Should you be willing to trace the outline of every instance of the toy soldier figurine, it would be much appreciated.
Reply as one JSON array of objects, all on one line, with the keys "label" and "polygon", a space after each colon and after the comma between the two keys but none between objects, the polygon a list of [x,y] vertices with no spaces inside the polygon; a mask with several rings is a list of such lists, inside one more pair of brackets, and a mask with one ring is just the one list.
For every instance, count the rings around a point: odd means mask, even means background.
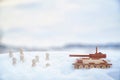
[{"label": "toy soldier figurine", "polygon": [[48,63],[49,57],[49,53],[46,53],[46,59],[47,63],[44,65],[47,67],[51,65]]},{"label": "toy soldier figurine", "polygon": [[11,50],[9,52],[9,56],[10,58],[13,57],[13,54]]},{"label": "toy soldier figurine", "polygon": [[51,65],[48,63],[46,63],[46,67],[49,67]]},{"label": "toy soldier figurine", "polygon": [[34,58],[32,61],[32,67],[35,67],[36,65],[36,60]]},{"label": "toy soldier figurine", "polygon": [[16,63],[17,59],[15,58],[12,59],[12,64],[15,65],[16,65]]},{"label": "toy soldier figurine", "polygon": [[39,62],[39,56],[37,56],[39,55],[35,56],[36,62]]},{"label": "toy soldier figurine", "polygon": [[20,55],[23,55],[23,49],[20,49]]},{"label": "toy soldier figurine", "polygon": [[23,49],[20,49],[20,61],[24,62],[24,58]]},{"label": "toy soldier figurine", "polygon": [[46,53],[46,60],[49,60],[49,53]]},{"label": "toy soldier figurine", "polygon": [[20,61],[24,62],[24,55],[20,55]]}]

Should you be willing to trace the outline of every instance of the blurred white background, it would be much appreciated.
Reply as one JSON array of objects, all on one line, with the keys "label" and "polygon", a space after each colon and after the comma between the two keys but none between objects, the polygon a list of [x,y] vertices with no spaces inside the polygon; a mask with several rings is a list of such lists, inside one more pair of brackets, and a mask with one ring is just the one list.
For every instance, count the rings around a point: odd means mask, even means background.
[{"label": "blurred white background", "polygon": [[60,46],[69,43],[101,43],[116,42],[120,42],[119,33],[120,35],[120,4],[119,0],[2,0],[0,3],[0,28],[3,32],[3,36],[2,43],[18,46],[46,47],[55,46]]}]

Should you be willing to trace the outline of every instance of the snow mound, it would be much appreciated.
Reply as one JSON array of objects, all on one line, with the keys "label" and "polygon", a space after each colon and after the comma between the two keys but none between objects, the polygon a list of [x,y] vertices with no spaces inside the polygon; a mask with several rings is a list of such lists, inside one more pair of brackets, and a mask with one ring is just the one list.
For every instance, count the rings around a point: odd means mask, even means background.
[{"label": "snow mound", "polygon": [[[70,58],[68,52],[24,52],[25,60],[25,61],[26,62],[22,63],[19,58],[20,56],[19,52],[15,53],[14,52],[14,56],[17,60],[17,63],[14,67],[12,64],[12,58],[9,58],[8,52],[7,54],[0,54],[0,80],[119,80],[119,76],[118,78],[114,78],[114,74],[110,73],[113,72],[118,71],[118,68],[120,68],[120,66],[113,66],[112,68],[108,69],[88,69],[74,70],[72,64],[74,62],[75,58]],[[32,67],[32,60],[37,54],[40,58],[39,62],[37,63],[35,67]],[[45,54],[48,53],[50,54],[50,58],[49,61],[46,61],[45,58]],[[113,61],[120,60],[120,58],[112,59],[112,57],[110,57]],[[47,67],[45,67],[46,63],[48,63],[51,65]],[[119,73],[120,72],[116,73],[119,74]]]}]

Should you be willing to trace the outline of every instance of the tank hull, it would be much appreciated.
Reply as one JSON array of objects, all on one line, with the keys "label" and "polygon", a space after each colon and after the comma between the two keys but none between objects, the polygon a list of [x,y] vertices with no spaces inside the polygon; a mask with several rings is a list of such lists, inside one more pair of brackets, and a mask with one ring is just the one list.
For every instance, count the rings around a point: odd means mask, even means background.
[{"label": "tank hull", "polygon": [[81,69],[85,68],[86,69],[95,68],[99,68],[104,69],[109,68],[113,65],[111,64],[103,64],[105,65],[97,64],[92,65],[90,64],[78,64],[74,63],[73,66],[74,64],[74,69]]},{"label": "tank hull", "polygon": [[79,59],[74,63],[73,64],[74,68],[76,69],[80,69],[85,68],[86,69],[95,68],[99,68],[104,69],[109,68],[113,65],[109,63],[105,60],[98,60],[84,59],[80,59],[79,61]]}]

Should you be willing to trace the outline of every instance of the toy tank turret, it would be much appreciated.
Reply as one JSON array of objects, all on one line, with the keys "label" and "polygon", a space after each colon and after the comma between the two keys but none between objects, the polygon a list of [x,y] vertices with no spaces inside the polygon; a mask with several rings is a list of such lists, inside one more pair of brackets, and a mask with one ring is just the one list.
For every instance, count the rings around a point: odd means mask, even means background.
[{"label": "toy tank turret", "polygon": [[75,69],[88,68],[110,68],[112,64],[110,63],[106,60],[105,61],[106,56],[107,55],[100,52],[98,52],[97,46],[96,49],[96,53],[95,54],[83,55],[77,55],[79,54],[75,55],[68,55],[71,57],[82,57],[78,59],[77,59],[75,63],[73,63]]}]

